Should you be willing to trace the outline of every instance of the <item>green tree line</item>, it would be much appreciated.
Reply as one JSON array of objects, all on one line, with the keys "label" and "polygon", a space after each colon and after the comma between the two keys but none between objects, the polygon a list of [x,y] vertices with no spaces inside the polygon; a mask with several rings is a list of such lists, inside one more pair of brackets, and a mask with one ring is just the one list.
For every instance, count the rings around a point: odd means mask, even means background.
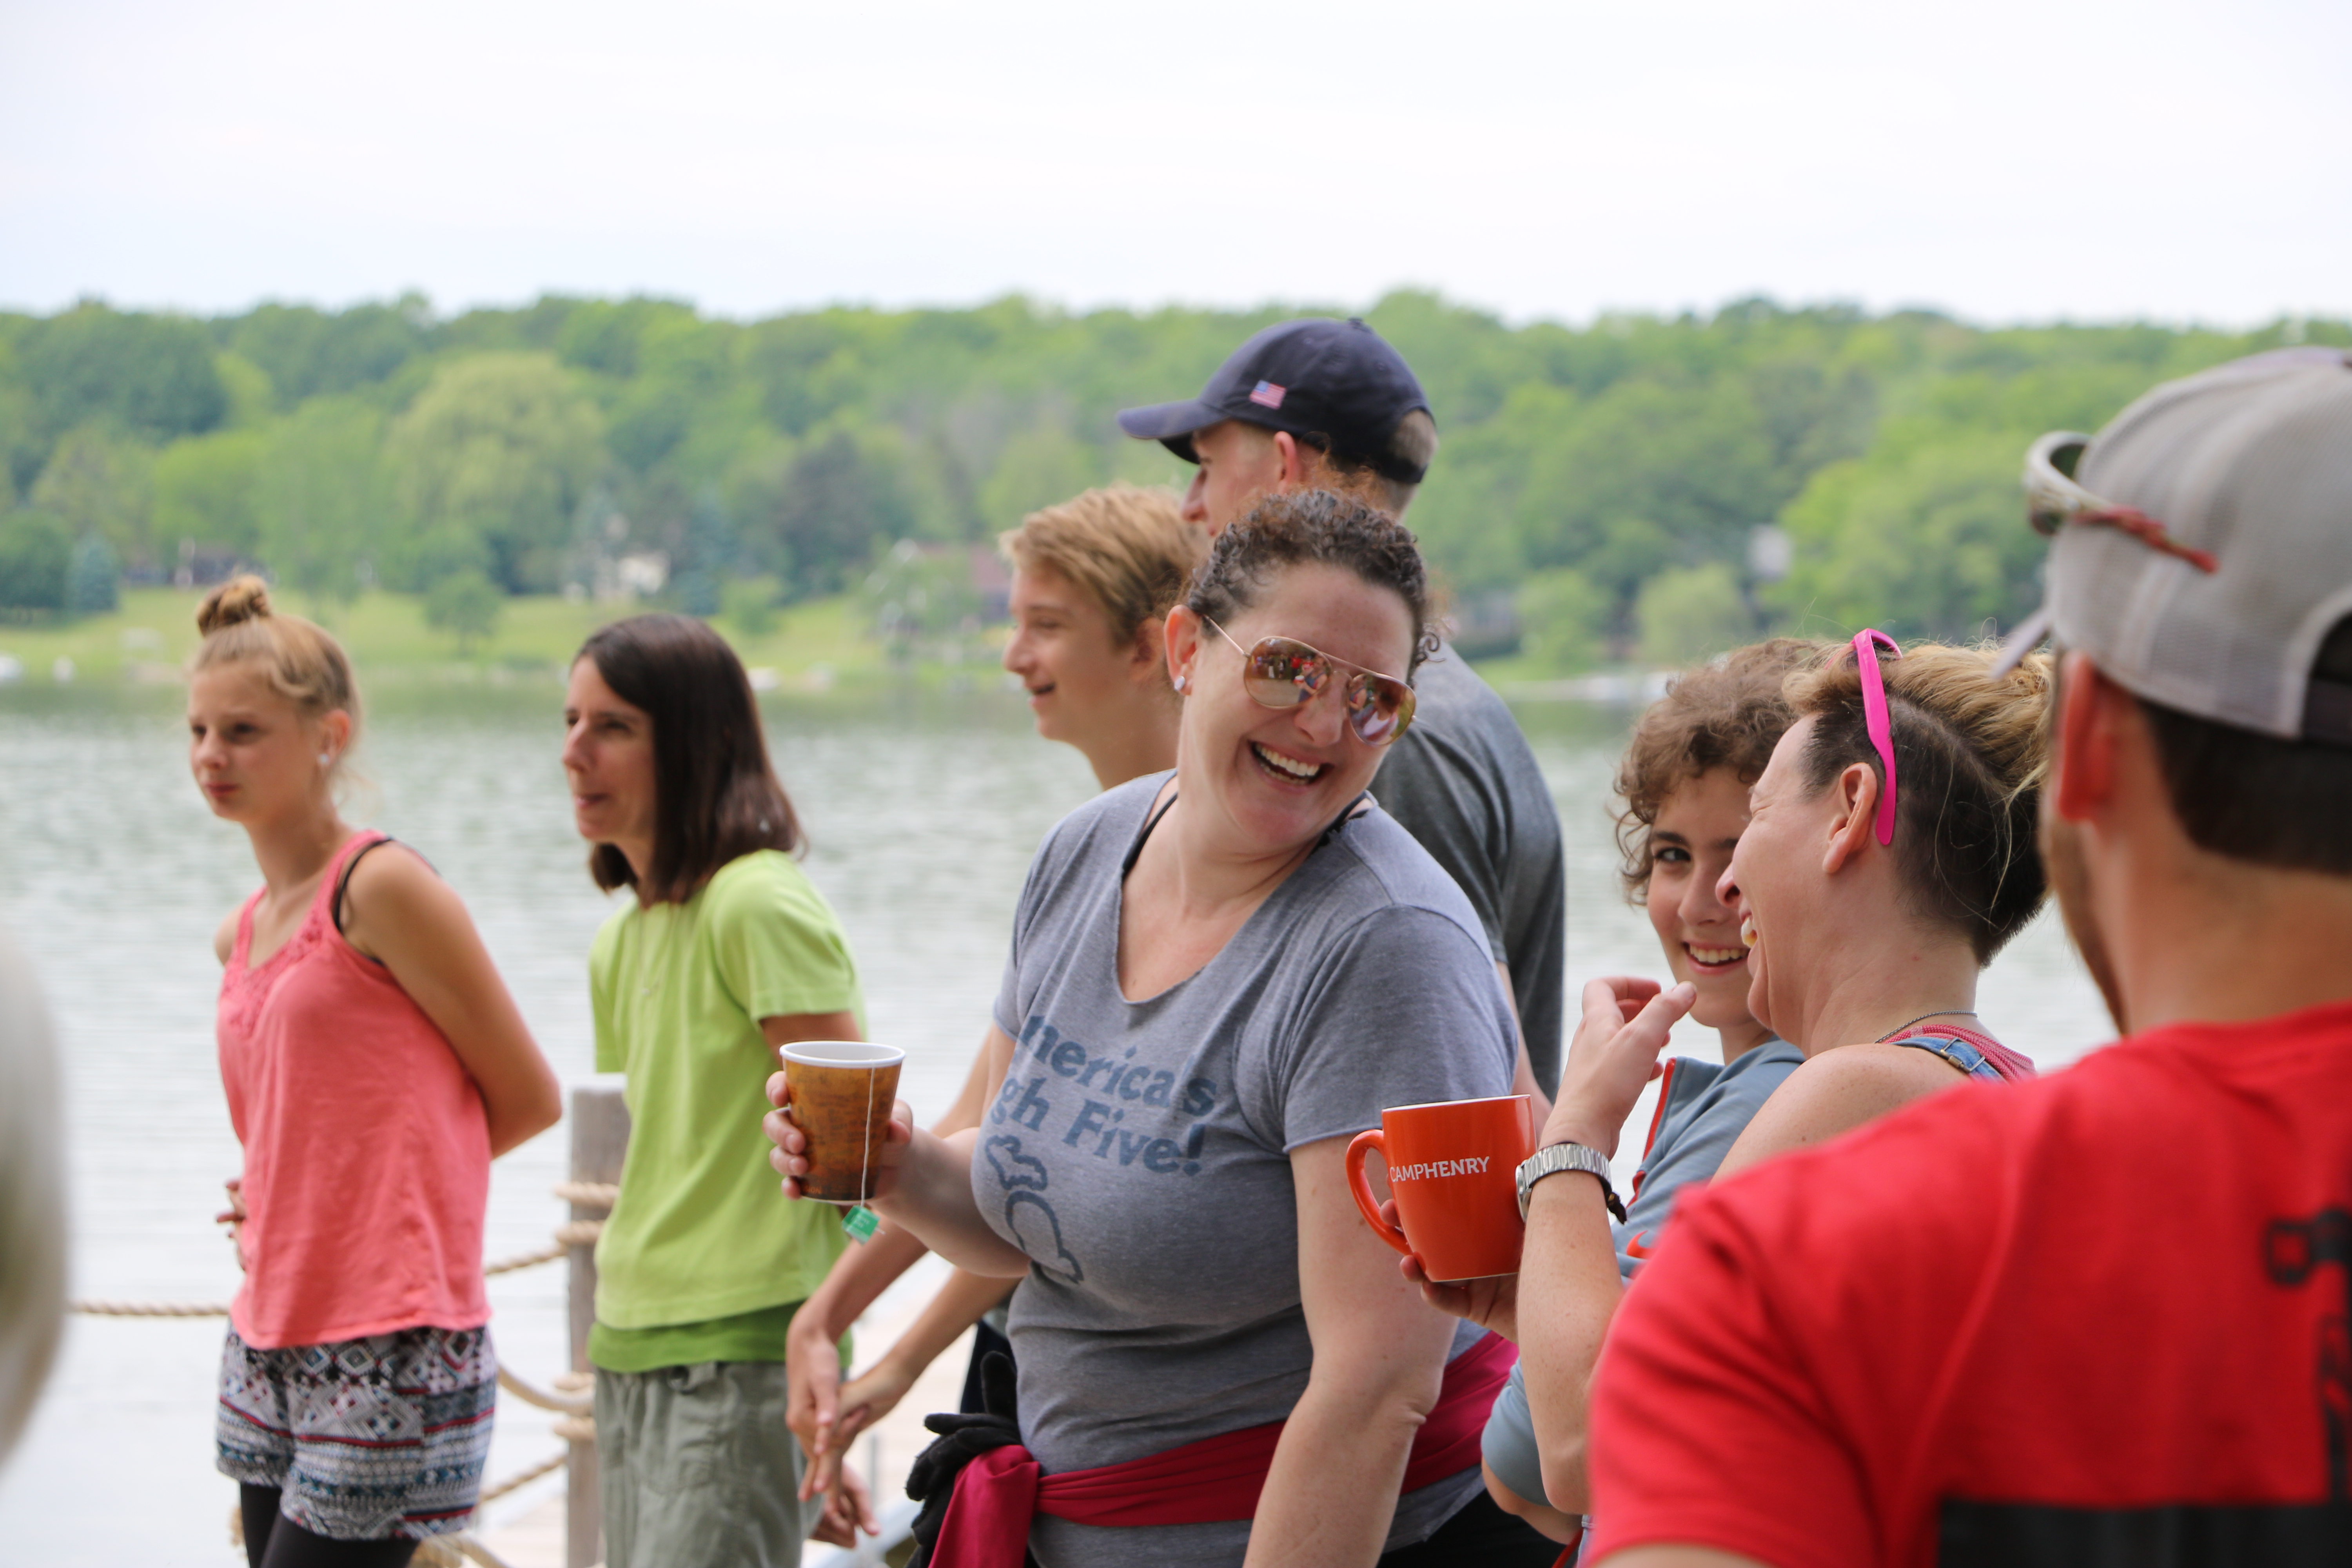
[{"label": "green tree line", "polygon": [[[1115,430],[1117,408],[1189,395],[1247,332],[1306,309],[1063,312],[1016,297],[962,310],[820,310],[747,322],[708,317],[677,301],[546,297],[528,306],[439,316],[419,297],[333,311],[277,304],[212,319],[121,311],[94,301],[49,316],[0,314],[0,609],[102,610],[121,576],[155,582],[203,563],[253,562],[328,610],[374,585],[426,595],[462,637],[507,595],[610,592],[658,559],[664,600],[702,615],[841,592],[889,561],[894,544],[981,542],[1037,507],[1109,479],[1181,483],[1181,465]],[[1510,323],[1423,292],[1396,292],[1365,314],[1413,363],[1431,397],[1444,445],[1411,520],[1455,601],[1465,640],[1564,671],[1611,659],[1685,658],[1779,625],[1959,636],[2013,620],[2032,602],[2040,547],[2021,523],[2015,476],[2023,444],[2049,426],[2094,428],[2154,381],[2284,342],[2352,342],[2347,322],[2285,320],[2247,334],[2136,324],[1981,329],[1934,313],[1736,302],[1710,314],[1607,316],[1585,327]]]}]

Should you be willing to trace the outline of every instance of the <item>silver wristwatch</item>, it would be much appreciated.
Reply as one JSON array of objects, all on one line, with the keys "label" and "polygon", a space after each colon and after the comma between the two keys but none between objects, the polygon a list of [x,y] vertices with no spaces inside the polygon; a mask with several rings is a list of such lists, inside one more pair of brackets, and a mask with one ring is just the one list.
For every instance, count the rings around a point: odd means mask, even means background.
[{"label": "silver wristwatch", "polygon": [[1626,1210],[1612,1188],[1610,1162],[1597,1151],[1579,1143],[1565,1142],[1548,1145],[1517,1166],[1516,1177],[1517,1192],[1520,1218],[1526,1219],[1534,1185],[1544,1178],[1565,1172],[1583,1172],[1598,1178],[1608,1211],[1620,1222],[1625,1219]]}]

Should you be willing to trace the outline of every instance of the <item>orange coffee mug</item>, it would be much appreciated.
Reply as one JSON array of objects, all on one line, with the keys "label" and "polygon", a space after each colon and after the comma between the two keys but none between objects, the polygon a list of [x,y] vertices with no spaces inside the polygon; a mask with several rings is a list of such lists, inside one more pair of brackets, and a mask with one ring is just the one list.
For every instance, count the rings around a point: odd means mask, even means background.
[{"label": "orange coffee mug", "polygon": [[[1348,1180],[1357,1205],[1374,1232],[1399,1252],[1416,1254],[1432,1280],[1454,1281],[1517,1272],[1524,1230],[1517,1202],[1516,1169],[1535,1152],[1535,1132],[1529,1099],[1518,1096],[1396,1107],[1383,1111],[1381,1128],[1357,1134],[1346,1152]],[[1383,1159],[1402,1230],[1386,1225],[1366,1180],[1362,1157],[1376,1150]]]}]

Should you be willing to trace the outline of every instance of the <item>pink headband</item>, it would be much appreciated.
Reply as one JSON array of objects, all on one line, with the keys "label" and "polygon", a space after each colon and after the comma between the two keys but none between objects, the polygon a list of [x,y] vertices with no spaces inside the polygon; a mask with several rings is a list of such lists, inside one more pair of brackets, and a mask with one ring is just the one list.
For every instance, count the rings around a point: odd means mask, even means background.
[{"label": "pink headband", "polygon": [[1858,633],[1852,641],[1861,678],[1861,688],[1867,734],[1884,764],[1885,786],[1875,812],[1874,829],[1878,842],[1884,847],[1891,846],[1895,819],[1896,766],[1887,700],[1875,645],[1884,645],[1889,657],[1899,658],[1902,651],[1893,637],[1874,628]]}]

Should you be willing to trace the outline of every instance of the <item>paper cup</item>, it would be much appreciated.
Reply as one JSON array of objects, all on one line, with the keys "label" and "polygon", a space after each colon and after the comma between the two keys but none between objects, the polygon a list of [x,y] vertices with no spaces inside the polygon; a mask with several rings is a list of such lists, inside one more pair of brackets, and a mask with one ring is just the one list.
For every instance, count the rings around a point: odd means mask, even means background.
[{"label": "paper cup", "polygon": [[905,1053],[898,1047],[862,1042],[805,1040],[783,1047],[781,1053],[791,1093],[792,1115],[808,1140],[809,1172],[800,1178],[803,1196],[843,1205],[861,1203],[873,1195],[872,1172],[885,1142]]}]

